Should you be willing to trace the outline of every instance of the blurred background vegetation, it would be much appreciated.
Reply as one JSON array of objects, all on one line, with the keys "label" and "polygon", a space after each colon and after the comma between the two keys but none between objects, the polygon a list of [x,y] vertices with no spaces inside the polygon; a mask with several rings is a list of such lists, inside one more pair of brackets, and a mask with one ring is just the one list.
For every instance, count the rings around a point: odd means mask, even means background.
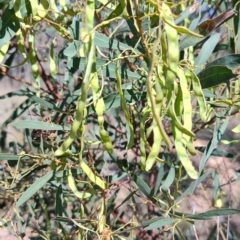
[{"label": "blurred background vegetation", "polygon": [[109,0],[89,1],[71,0],[0,0],[1,11],[0,28],[0,112],[1,119],[0,151],[0,239],[168,239],[239,239],[240,210],[239,173],[240,165],[238,153],[240,136],[239,105],[239,78],[240,52],[238,1],[213,1]]}]

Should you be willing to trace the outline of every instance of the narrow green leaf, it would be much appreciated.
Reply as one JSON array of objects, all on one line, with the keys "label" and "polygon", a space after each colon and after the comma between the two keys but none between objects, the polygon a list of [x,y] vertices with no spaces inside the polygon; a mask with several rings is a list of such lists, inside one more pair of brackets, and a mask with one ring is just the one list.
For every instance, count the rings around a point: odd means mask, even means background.
[{"label": "narrow green leaf", "polygon": [[204,220],[204,219],[208,220],[206,219],[211,219],[212,217],[221,216],[232,215],[236,214],[240,214],[240,210],[238,209],[227,209],[221,208],[223,209],[216,209],[208,211],[203,213],[197,214],[189,214],[183,215],[186,217],[184,218],[195,219]]},{"label": "narrow green leaf", "polygon": [[154,188],[154,195],[156,195],[158,190],[159,190],[162,180],[162,179],[164,175],[164,166],[165,165],[161,164],[158,170],[158,173]]},{"label": "narrow green leaf", "polygon": [[19,121],[11,123],[11,125],[17,128],[32,129],[50,130],[59,130],[66,131],[70,129],[71,128],[67,126],[63,126],[51,123],[45,122],[34,120],[21,120],[23,121]]},{"label": "narrow green leaf", "polygon": [[36,96],[32,96],[28,98],[31,100],[31,101],[40,105],[45,109],[52,110],[54,110],[58,112],[63,112],[63,111],[54,105],[54,104],[44,100],[45,99],[40,98]]},{"label": "narrow green leaf", "polygon": [[[148,226],[144,228],[146,231],[155,229],[164,227],[164,226],[172,224],[180,220],[176,218],[175,219],[173,218],[174,219],[170,218],[163,218],[161,219],[160,219],[156,221],[153,223],[152,223]],[[145,225],[145,223],[142,224]]]},{"label": "narrow green leaf", "polygon": [[228,67],[224,66],[212,66],[205,69],[198,74],[198,77],[200,81],[200,83],[203,89],[206,88],[212,87],[218,85],[222,83],[228,83],[230,79],[236,76]]},{"label": "narrow green leaf", "polygon": [[177,202],[178,202],[185,197],[190,194],[193,194],[194,190],[196,187],[197,186],[207,178],[211,173],[209,170],[208,172],[207,172],[201,176],[192,183],[190,185],[181,195],[181,196],[177,198]]},{"label": "narrow green leaf", "polygon": [[136,184],[143,193],[144,195],[150,199],[151,197],[151,190],[150,188],[144,180],[140,177],[134,174],[133,175],[133,179]]},{"label": "narrow green leaf", "polygon": [[216,33],[211,36],[210,37],[203,45],[199,54],[195,60],[194,63],[198,68],[195,69],[195,74],[199,73],[202,70],[199,67],[200,66],[204,65],[209,58],[218,42],[219,42],[221,35],[220,33]]},{"label": "narrow green leaf", "polygon": [[179,45],[179,49],[180,51],[191,46],[195,46],[196,44],[202,42],[200,41],[204,41],[209,37],[206,37],[202,38],[190,35],[184,35],[180,40]]},{"label": "narrow green leaf", "polygon": [[[5,153],[0,152],[0,160],[9,160],[7,161],[11,160],[15,160],[14,161],[18,160],[20,156],[18,155],[13,154]],[[23,159],[29,159],[29,157],[27,156],[25,157],[21,158]]]},{"label": "narrow green leaf", "polygon": [[161,187],[161,188],[163,191],[167,191],[173,182],[175,178],[175,167],[172,165],[168,174],[168,175],[163,184]]},{"label": "narrow green leaf", "polygon": [[[205,150],[200,162],[199,167],[199,171],[200,175],[203,169],[204,169],[205,165],[209,158],[213,150],[214,150],[218,143],[221,139],[222,136],[226,129],[229,122],[229,117],[227,117],[222,125],[220,125],[221,121],[220,117],[216,118],[215,126],[212,139],[210,140],[208,145],[206,149]],[[224,115],[223,112],[222,114]],[[226,112],[225,110],[224,112]]]},{"label": "narrow green leaf", "polygon": [[232,70],[239,66],[240,64],[240,54],[232,54],[230,55],[225,56],[215,59],[214,61],[207,65],[207,69],[208,68],[215,66],[215,67],[220,66],[224,66]]},{"label": "narrow green leaf", "polygon": [[18,90],[20,91],[10,92],[5,94],[1,96],[0,95],[0,99],[4,99],[16,96],[29,96],[29,97],[33,95],[30,95],[28,91],[22,90]]},{"label": "narrow green leaf", "polygon": [[195,12],[200,5],[200,4],[201,3],[197,2],[192,5],[185,8],[183,12],[182,11],[177,19],[175,19],[175,23],[176,25],[180,23],[185,19],[189,17],[189,16]]},{"label": "narrow green leaf", "polygon": [[43,187],[53,176],[54,172],[52,170],[45,175],[35,181],[21,196],[16,203],[16,207],[18,208],[19,207],[32,197],[35,193]]}]

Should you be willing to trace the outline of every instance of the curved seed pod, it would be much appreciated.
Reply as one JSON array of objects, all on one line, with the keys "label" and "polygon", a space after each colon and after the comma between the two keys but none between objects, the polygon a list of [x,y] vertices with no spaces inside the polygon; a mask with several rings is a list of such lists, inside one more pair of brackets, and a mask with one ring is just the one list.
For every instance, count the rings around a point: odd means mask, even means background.
[{"label": "curved seed pod", "polygon": [[140,165],[142,170],[145,170],[146,166],[146,153],[145,148],[150,149],[150,147],[147,141],[145,133],[145,125],[147,118],[148,118],[151,111],[151,108],[148,106],[147,106],[143,109],[140,125]]},{"label": "curved seed pod", "polygon": [[130,149],[133,145],[134,141],[134,137],[133,126],[131,122],[127,107],[125,99],[121,86],[121,76],[120,76],[118,68],[119,68],[119,61],[117,61],[115,69],[115,73],[117,81],[117,90],[120,96],[120,100],[122,109],[124,113],[126,120],[127,125],[126,123],[127,132],[129,136],[127,136],[128,140],[127,150],[128,149]]},{"label": "curved seed pod", "polygon": [[180,128],[176,127],[175,122],[172,122],[173,126],[172,127],[175,141],[175,145],[178,157],[186,171],[189,176],[194,179],[197,179],[198,175],[197,172],[193,166],[191,161],[190,160],[186,151],[185,147],[182,142],[182,132],[178,129]]},{"label": "curved seed pod", "polygon": [[[153,48],[150,63],[150,69],[148,73],[147,80],[147,88],[148,100],[151,106],[152,114],[153,112],[153,118],[155,121],[158,127],[161,134],[163,140],[171,151],[172,147],[172,143],[165,130],[162,123],[161,117],[162,104],[163,98],[163,94],[161,86],[162,83],[163,85],[163,78],[158,77],[161,76],[162,70],[161,66],[159,65],[157,69],[157,79],[155,85],[155,89],[153,88],[154,74],[156,59],[156,54],[159,43],[161,38],[159,37],[155,42],[153,46]],[[156,93],[156,98],[153,93],[154,89]]]},{"label": "curved seed pod", "polygon": [[99,233],[102,234],[106,225],[106,218],[105,214],[106,210],[105,204],[105,200],[106,199],[102,198],[102,201],[100,209],[98,213],[98,220],[99,218],[98,229]]},{"label": "curved seed pod", "polygon": [[[93,67],[94,57],[95,52],[94,37],[94,31],[90,33],[89,30],[94,28],[94,12],[95,10],[94,1],[88,0],[85,5],[85,14],[82,19],[86,24],[81,29],[81,34],[85,36],[84,38],[84,46],[86,50],[86,57],[87,55],[86,63],[84,71],[84,76],[79,98],[76,109],[76,116],[71,127],[69,134],[62,144],[55,152],[55,156],[60,156],[66,153],[68,149],[73,142],[76,137],[80,127],[80,125],[83,129],[82,123],[84,120],[84,115],[86,111],[86,105],[87,95],[91,79],[91,75]],[[87,30],[88,32],[86,37],[85,34]]]},{"label": "curved seed pod", "polygon": [[[92,78],[91,84],[93,97],[94,102],[94,106],[96,113],[98,116],[98,122],[100,130],[99,132],[100,134],[101,139],[106,150],[110,153],[114,152],[113,151],[113,148],[112,143],[109,136],[107,132],[104,128],[104,119],[103,114],[105,110],[105,105],[102,97],[101,96],[101,90],[99,86],[97,72],[94,72]],[[94,54],[94,66],[96,66],[96,57]],[[104,84],[104,83],[105,82],[101,83]]]},{"label": "curved seed pod", "polygon": [[[168,112],[170,116],[175,123],[175,124],[179,129],[182,132],[189,136],[194,137],[194,133],[193,133],[184,127],[182,123],[180,121],[176,114],[175,108],[176,104],[175,103],[177,96],[178,89],[178,85],[176,81],[176,79],[173,83],[174,89],[173,91],[169,91],[168,98],[169,103],[170,103],[168,108]],[[178,104],[181,105],[181,103]]]},{"label": "curved seed pod", "polygon": [[92,193],[88,192],[80,192],[78,191],[76,186],[75,183],[74,179],[72,175],[71,170],[69,170],[68,173],[67,179],[69,188],[71,189],[74,195],[80,199],[83,199],[88,198],[92,196]]},{"label": "curved seed pod", "polygon": [[160,151],[160,149],[162,138],[161,133],[156,123],[153,121],[154,126],[153,131],[154,141],[152,146],[150,152],[146,161],[146,169],[144,170],[149,171],[152,167],[154,163],[155,163],[157,158]]},{"label": "curved seed pod", "polygon": [[[183,123],[183,127],[190,131],[192,131],[192,112],[191,97],[188,82],[185,76],[185,74],[181,68],[178,68],[178,71],[177,71],[179,79],[179,84],[180,88],[178,92],[179,99],[178,96],[176,101],[175,104],[176,108],[178,106],[182,106],[182,109],[179,109],[178,115],[181,115],[181,119]],[[196,153],[195,149],[193,145],[193,140],[192,136],[187,135],[183,133],[183,139],[186,143],[184,144],[192,155],[196,155]]]},{"label": "curved seed pod", "polygon": [[[160,150],[161,143],[163,139],[163,136],[161,130],[157,124],[156,119],[157,118],[153,118],[153,125],[155,125],[153,129],[153,144],[151,148],[150,152],[146,161],[146,171],[148,171],[151,169],[153,165],[156,161],[159,154]],[[158,66],[158,73],[159,73],[154,86],[156,93],[155,102],[155,109],[159,116],[161,115],[163,99],[163,94],[161,86],[161,78],[161,70],[159,69],[160,67]]]},{"label": "curved seed pod", "polygon": [[80,160],[80,167],[81,167],[83,171],[91,181],[97,185],[101,188],[105,190],[107,187],[107,183],[102,180],[101,178],[94,174],[90,167],[82,160]]},{"label": "curved seed pod", "polygon": [[202,121],[207,121],[208,115],[208,110],[204,95],[203,94],[200,82],[198,78],[192,70],[191,72],[191,81],[194,94],[195,98],[196,97],[199,107],[199,114]]},{"label": "curved seed pod", "polygon": [[167,45],[168,50],[167,53],[167,66],[166,66],[164,71],[165,75],[166,85],[167,88],[172,85],[172,83],[176,77],[176,72],[178,67],[179,59],[179,45],[178,40],[179,38],[177,30],[171,25],[175,25],[173,15],[170,9],[167,4],[163,3],[162,4],[162,9],[163,21],[165,20],[171,24],[170,26],[167,22],[164,27],[165,29]]}]

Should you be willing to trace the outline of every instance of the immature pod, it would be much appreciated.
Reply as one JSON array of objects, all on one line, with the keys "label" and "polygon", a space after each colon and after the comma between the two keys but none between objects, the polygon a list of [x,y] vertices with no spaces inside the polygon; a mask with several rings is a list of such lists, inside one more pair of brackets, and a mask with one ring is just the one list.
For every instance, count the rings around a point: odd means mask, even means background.
[{"label": "immature pod", "polygon": [[142,170],[145,170],[146,168],[146,152],[145,150],[150,148],[146,138],[145,131],[145,125],[147,118],[148,118],[151,111],[151,108],[148,106],[147,106],[143,109],[140,125],[140,165]]},{"label": "immature pod", "polygon": [[[150,104],[153,115],[153,119],[154,119],[157,125],[160,132],[161,137],[171,151],[172,147],[172,143],[166,132],[162,123],[161,114],[163,104],[162,104],[164,96],[163,95],[163,90],[161,86],[161,85],[165,85],[165,82],[163,77],[162,76],[162,68],[159,64],[156,69],[157,75],[156,73],[157,77],[155,78],[154,73],[156,62],[157,64],[156,58],[156,54],[160,40],[160,36],[155,42],[153,46],[152,54],[151,56],[150,67],[147,78],[147,91],[149,103]],[[163,44],[162,55],[165,55],[164,50],[165,50],[164,45],[164,40],[161,38]],[[156,137],[155,141],[159,141],[161,139]],[[154,84],[155,90],[153,87],[153,83],[155,79],[155,85]],[[153,88],[155,91],[155,95],[157,96],[154,96],[153,92]],[[160,146],[160,141],[159,144]]]},{"label": "immature pod", "polygon": [[164,26],[165,31],[166,35],[167,46],[168,50],[166,54],[167,65],[164,70],[165,75],[166,85],[167,88],[171,86],[173,81],[176,77],[176,70],[178,69],[179,57],[179,44],[178,40],[179,38],[177,30],[173,27],[175,25],[173,15],[170,8],[169,9],[168,5],[163,2],[161,6],[162,8],[163,21],[166,20],[167,22]]},{"label": "immature pod", "polygon": [[78,191],[76,185],[75,186],[75,181],[72,175],[71,170],[69,170],[68,173],[67,179],[69,188],[71,189],[73,193],[77,198],[82,199],[88,198],[92,196],[92,193],[90,192],[82,192]]},{"label": "immature pod", "polygon": [[107,187],[107,183],[102,180],[101,178],[94,174],[90,167],[82,160],[80,160],[80,166],[83,171],[91,181],[97,185],[101,188],[105,190]]},{"label": "immature pod", "polygon": [[120,76],[118,68],[119,68],[119,61],[117,61],[115,69],[115,73],[117,81],[117,90],[119,94],[120,98],[121,105],[124,115],[126,119],[126,123],[127,133],[128,142],[127,149],[129,149],[133,146],[134,140],[134,135],[133,126],[131,122],[127,107],[126,101],[121,87],[121,76]]},{"label": "immature pod", "polygon": [[98,215],[99,222],[98,225],[98,230],[100,234],[102,234],[105,228],[106,224],[106,217],[105,213],[106,215],[105,199],[103,198],[102,197],[102,201],[100,209]]},{"label": "immature pod", "polygon": [[198,78],[192,70],[191,73],[191,79],[193,91],[199,106],[199,114],[202,121],[207,121],[208,117],[208,110],[205,98],[203,93],[202,90],[200,82]]},{"label": "immature pod", "polygon": [[155,125],[153,129],[153,139],[154,137],[153,146],[152,144],[150,152],[146,161],[146,169],[144,170],[149,171],[152,167],[154,163],[155,163],[157,158],[159,154],[159,148],[162,140],[162,136],[160,131],[159,128],[155,122],[154,120],[153,123]]},{"label": "immature pod", "polygon": [[[179,107],[178,115],[180,115],[182,119],[180,119],[183,123],[183,127],[189,131],[192,131],[192,113],[191,96],[189,88],[190,88],[186,77],[185,74],[181,68],[178,68],[178,71],[177,71],[179,79],[179,89],[175,103],[175,109]],[[196,153],[195,149],[193,145],[193,137],[183,133],[183,136],[182,141],[185,141],[184,144],[192,155],[196,155]]]},{"label": "immature pod", "polygon": [[[180,100],[178,99],[177,98],[178,88],[178,84],[175,79],[172,84],[174,87],[173,86],[173,91],[169,91],[168,98],[169,105],[168,110],[168,112],[170,116],[174,122],[177,127],[178,127],[180,131],[187,135],[191,137],[194,137],[194,133],[191,132],[191,130],[185,128],[183,124],[181,122],[176,113],[175,105],[176,106],[181,107],[182,104]],[[176,103],[176,99],[178,100],[177,101]]]},{"label": "immature pod", "polygon": [[113,147],[109,136],[106,130],[102,127],[100,127],[100,136],[102,140],[104,146],[106,150],[110,153],[114,152],[113,151]]},{"label": "immature pod", "polygon": [[[162,128],[161,130],[162,125],[159,126],[157,123],[156,119],[158,118],[154,117],[153,120],[153,143],[147,159],[146,162],[146,171],[149,171],[152,167],[153,165],[156,161],[158,157],[159,153],[159,148],[161,145],[162,140],[167,140],[165,139],[164,138],[164,134],[162,134],[163,130]],[[155,85],[154,83],[154,88],[156,93],[155,100],[155,109],[156,113],[160,116],[158,116],[159,121],[161,121],[161,119],[160,117],[163,105],[163,100],[164,96],[163,95],[163,91],[161,85],[162,81],[161,80],[161,73],[162,71],[158,65],[158,73],[159,73],[156,78]]]},{"label": "immature pod", "polygon": [[94,31],[89,33],[89,29],[94,29],[94,14],[95,8],[94,1],[87,0],[85,4],[85,10],[81,13],[85,13],[82,17],[83,25],[82,23],[81,31],[80,35],[84,38],[84,45],[86,52],[87,59],[84,71],[84,76],[81,88],[80,95],[77,105],[76,110],[76,116],[71,127],[70,132],[66,139],[64,140],[62,144],[55,152],[55,156],[61,156],[67,153],[68,149],[75,139],[83,122],[86,108],[86,101],[91,79],[91,76],[94,64],[95,49],[94,40]]},{"label": "immature pod", "polygon": [[30,34],[29,37],[29,59],[31,63],[32,72],[35,80],[39,88],[40,84],[39,71],[37,62],[37,58],[34,45],[35,37],[34,35]]},{"label": "immature pod", "polygon": [[194,179],[197,179],[198,175],[197,171],[196,171],[191,162],[186,151],[186,149],[182,142],[182,133],[180,129],[176,126],[174,120],[172,123],[172,128],[174,136],[175,141],[175,145],[178,157],[186,171],[189,176]]}]

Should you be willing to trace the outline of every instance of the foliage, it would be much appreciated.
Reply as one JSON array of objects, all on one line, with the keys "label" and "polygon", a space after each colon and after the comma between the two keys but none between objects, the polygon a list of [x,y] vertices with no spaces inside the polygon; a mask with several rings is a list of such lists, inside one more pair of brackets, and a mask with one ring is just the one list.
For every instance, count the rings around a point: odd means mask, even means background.
[{"label": "foliage", "polygon": [[[166,233],[180,239],[187,239],[187,235],[180,226],[186,222],[194,227],[195,221],[211,219],[216,216],[239,214],[239,209],[221,208],[193,214],[179,210],[179,205],[184,198],[194,193],[195,189],[207,179],[212,178],[214,187],[213,192],[214,202],[219,199],[218,173],[205,169],[206,163],[220,141],[227,126],[230,116],[236,114],[239,102],[239,81],[233,81],[238,79],[239,73],[238,34],[239,16],[222,1],[218,4],[212,3],[214,14],[202,22],[202,11],[203,3],[188,1],[181,2],[124,0],[118,1],[63,1],[43,0],[39,1],[23,0],[5,0],[0,2],[2,9],[0,39],[1,78],[7,76],[19,81],[18,77],[9,74],[15,54],[19,52],[24,59],[17,66],[30,66],[33,79],[25,88],[3,95],[1,99],[17,96],[25,96],[25,100],[12,113],[2,126],[3,131],[8,124],[23,131],[25,141],[23,145],[18,144],[16,154],[4,149],[4,140],[2,136],[2,146],[1,160],[8,160],[8,173],[3,177],[1,186],[14,203],[12,207],[13,216],[2,218],[1,222],[19,236],[32,221],[41,215],[36,215],[40,207],[44,220],[39,228],[33,228],[42,239],[72,239],[74,234],[80,239],[142,239],[156,235],[166,237]],[[194,144],[195,132],[214,122],[213,135],[201,158],[199,166],[194,166],[190,156],[197,154]],[[38,37],[42,32],[55,34],[45,53],[41,55],[38,45]],[[38,119],[18,119],[27,109],[32,109]],[[222,49],[226,49],[232,53],[214,60],[214,54]],[[14,221],[18,223],[18,231],[11,227]],[[63,47],[58,46],[60,39],[64,42]],[[135,209],[140,205],[146,212]],[[64,62],[64,71],[58,67]],[[238,11],[239,5],[232,5]],[[10,51],[13,47],[18,49],[14,52]],[[29,216],[22,216],[27,211]],[[70,231],[67,224],[72,226]],[[216,94],[221,90],[222,94]],[[130,157],[134,151],[134,157]]]}]

